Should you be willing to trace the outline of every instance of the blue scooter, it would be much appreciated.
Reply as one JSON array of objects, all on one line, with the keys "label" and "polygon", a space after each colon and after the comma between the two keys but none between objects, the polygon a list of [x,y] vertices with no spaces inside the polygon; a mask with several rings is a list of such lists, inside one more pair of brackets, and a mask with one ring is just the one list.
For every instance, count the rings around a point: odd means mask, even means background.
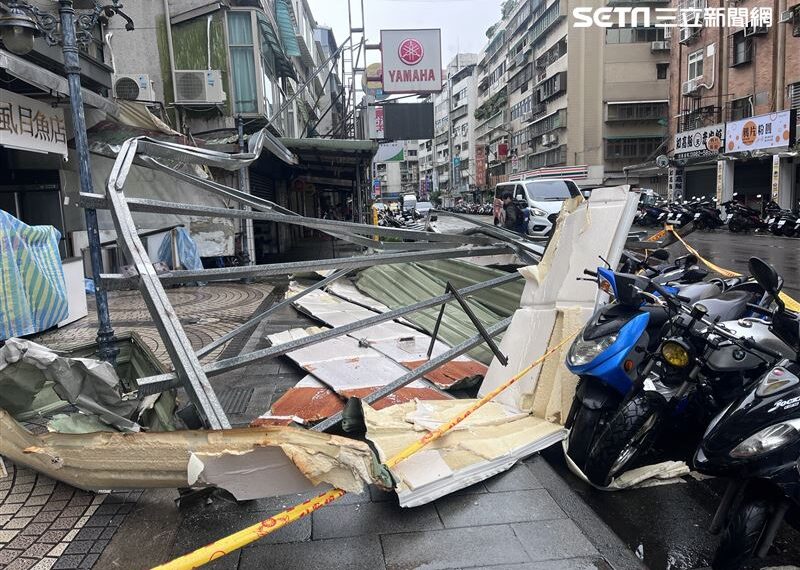
[{"label": "blue scooter", "polygon": [[[658,276],[651,277],[615,272],[608,268],[599,267],[597,272],[585,271],[598,286],[612,297],[613,301],[598,309],[572,344],[566,359],[566,367],[580,379],[565,426],[571,430],[565,446],[566,456],[583,472],[592,444],[626,397],[634,390],[645,355],[656,349],[661,341],[661,330],[671,317],[666,306],[653,303],[643,303],[642,291],[654,293],[658,289],[676,296],[687,304],[702,300],[712,318],[718,316],[723,320],[734,320],[746,314],[748,302],[760,302],[764,292],[755,282],[743,282],[739,279],[718,280],[707,282],[659,284]],[[696,278],[698,268],[686,266],[686,273]]]}]

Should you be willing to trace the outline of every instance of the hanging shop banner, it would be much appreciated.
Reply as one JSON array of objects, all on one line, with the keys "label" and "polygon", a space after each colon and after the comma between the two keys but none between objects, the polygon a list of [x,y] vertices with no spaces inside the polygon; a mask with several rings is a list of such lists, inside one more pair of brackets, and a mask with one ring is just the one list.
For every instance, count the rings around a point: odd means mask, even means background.
[{"label": "hanging shop banner", "polygon": [[780,156],[776,154],[772,158],[772,172],[771,195],[771,200],[776,203],[779,201],[780,187]]},{"label": "hanging shop banner", "polygon": [[381,30],[382,74],[383,92],[388,94],[399,93],[439,93],[442,89],[441,29],[416,29],[414,30]]},{"label": "hanging shop banner", "polygon": [[384,116],[384,108],[381,106],[367,106],[367,119],[368,123],[367,127],[368,137],[373,140],[381,140],[385,139]]},{"label": "hanging shop banner", "polygon": [[486,169],[487,165],[486,146],[478,143],[475,147],[474,155],[475,157],[475,184],[482,189],[486,184]]},{"label": "hanging shop banner", "polygon": [[786,149],[794,144],[795,135],[794,130],[796,111],[792,110],[766,114],[747,118],[732,122],[726,123],[726,153],[732,153],[768,149],[777,150]]},{"label": "hanging shop banner", "polygon": [[15,149],[43,153],[55,153],[67,157],[67,136],[63,109],[54,108],[47,104],[0,88],[0,146]]},{"label": "hanging shop banner", "polygon": [[674,138],[673,145],[675,158],[685,158],[717,155],[724,147],[724,138],[725,128],[723,124],[717,124],[715,125],[707,126],[692,130],[677,133]]}]

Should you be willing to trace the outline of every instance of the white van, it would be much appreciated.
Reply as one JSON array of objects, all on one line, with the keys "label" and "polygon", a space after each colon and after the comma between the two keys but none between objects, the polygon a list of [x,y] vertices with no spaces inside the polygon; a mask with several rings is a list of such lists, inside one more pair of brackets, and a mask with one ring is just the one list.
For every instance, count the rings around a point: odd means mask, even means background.
[{"label": "white van", "polygon": [[402,195],[402,207],[404,211],[410,211],[416,208],[417,204],[417,200],[416,196],[412,194]]},{"label": "white van", "polygon": [[506,193],[510,194],[517,204],[522,208],[528,210],[529,220],[527,234],[536,237],[546,237],[551,233],[564,200],[580,195],[580,190],[573,180],[567,179],[545,178],[537,178],[513,182],[506,182],[498,184],[495,189],[495,198],[501,200]]}]

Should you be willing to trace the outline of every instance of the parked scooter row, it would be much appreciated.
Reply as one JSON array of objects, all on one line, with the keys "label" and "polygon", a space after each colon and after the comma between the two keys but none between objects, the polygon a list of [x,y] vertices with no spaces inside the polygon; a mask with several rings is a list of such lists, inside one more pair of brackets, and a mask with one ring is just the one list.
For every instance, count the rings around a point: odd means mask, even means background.
[{"label": "parked scooter row", "polygon": [[[738,193],[734,193],[732,200],[718,204],[716,198],[706,200],[698,198],[688,201],[642,203],[634,220],[635,225],[650,227],[660,227],[666,223],[681,228],[693,221],[696,230],[714,230],[727,225],[729,231],[734,233],[749,232],[768,232],[777,236],[800,237],[800,215],[797,210],[782,209],[774,202],[770,202],[761,210],[747,206],[737,200]],[[723,219],[722,208],[725,212]]]},{"label": "parked scooter row", "polygon": [[656,266],[631,254],[623,258],[622,269],[637,268],[639,274],[616,272],[605,266],[585,273],[613,298],[592,317],[568,352],[567,367],[581,378],[567,422],[570,432],[565,448],[568,460],[592,483],[603,488],[630,468],[669,459],[688,459],[700,472],[736,479],[716,518],[727,526],[713,564],[714,570],[739,568],[749,557],[766,553],[784,516],[800,506],[800,316],[787,311],[778,294],[783,282],[769,265],[754,257],[750,262],[751,279],[698,281],[702,273],[691,256]]},{"label": "parked scooter row", "polygon": [[717,206],[716,199],[704,200],[698,198],[690,201],[663,202],[651,204],[642,204],[634,221],[636,225],[654,227],[667,223],[679,228],[686,226],[689,222],[694,222],[695,228],[712,230],[722,227],[725,223],[721,217],[721,212]]}]

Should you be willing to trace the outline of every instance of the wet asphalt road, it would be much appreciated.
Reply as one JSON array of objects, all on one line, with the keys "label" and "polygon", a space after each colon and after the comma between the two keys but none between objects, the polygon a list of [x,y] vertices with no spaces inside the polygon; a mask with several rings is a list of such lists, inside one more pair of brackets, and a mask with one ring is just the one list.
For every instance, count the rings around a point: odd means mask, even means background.
[{"label": "wet asphalt road", "polygon": [[[707,531],[724,486],[723,482],[716,480],[698,480],[690,476],[680,483],[656,487],[615,492],[598,491],[577,478],[567,469],[559,446],[554,446],[542,454],[563,478],[651,570],[688,570],[708,567],[719,539]],[[686,237],[686,241],[712,262],[727,269],[745,273],[750,256],[759,256],[773,265],[785,280],[784,292],[800,300],[800,240],[755,234],[733,234],[724,229],[713,232],[695,232]],[[800,567],[800,533],[784,525],[768,558],[755,564],[751,568]],[[467,226],[464,222],[443,217],[439,223],[441,231],[456,230]],[[679,242],[669,247],[672,258],[684,254],[686,249]],[[479,216],[481,220],[491,222],[491,217]]]}]

